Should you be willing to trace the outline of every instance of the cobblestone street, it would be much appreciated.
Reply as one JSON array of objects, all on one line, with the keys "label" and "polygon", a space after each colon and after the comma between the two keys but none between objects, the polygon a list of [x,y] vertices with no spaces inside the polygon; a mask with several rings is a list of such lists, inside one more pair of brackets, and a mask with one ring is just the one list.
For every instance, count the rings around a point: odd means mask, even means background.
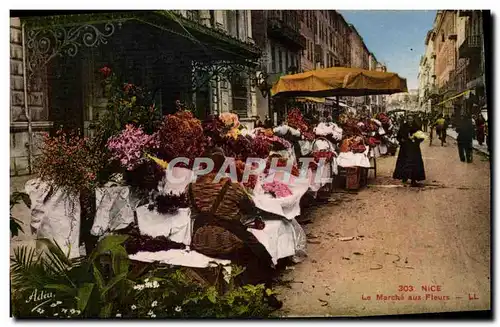
[{"label": "cobblestone street", "polygon": [[[442,147],[436,143],[430,148],[427,141],[421,146],[427,177],[424,188],[407,188],[391,178],[397,156],[380,158],[378,162],[378,175],[376,180],[371,179],[370,185],[356,194],[340,193],[333,194],[329,205],[319,207],[311,213],[311,223],[304,226],[308,236],[308,258],[285,273],[283,280],[288,281],[280,289],[280,298],[285,303],[280,315],[287,316],[373,315],[438,312],[469,310],[485,310],[490,308],[490,162],[476,152],[473,164],[459,162],[456,142],[448,137],[448,146]],[[432,290],[424,291],[423,287],[432,285]],[[421,300],[408,298],[421,296]]]}]

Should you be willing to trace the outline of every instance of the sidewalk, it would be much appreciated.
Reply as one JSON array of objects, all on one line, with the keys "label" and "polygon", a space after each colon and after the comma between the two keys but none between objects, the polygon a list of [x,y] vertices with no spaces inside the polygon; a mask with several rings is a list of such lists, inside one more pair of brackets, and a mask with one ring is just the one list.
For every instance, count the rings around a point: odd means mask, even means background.
[{"label": "sidewalk", "polygon": [[[483,145],[479,145],[477,140],[473,140],[473,148],[478,151],[485,154],[489,155],[489,153],[486,144],[483,143]],[[448,128],[447,131],[447,136],[448,136],[456,140],[458,135],[455,130]]]}]

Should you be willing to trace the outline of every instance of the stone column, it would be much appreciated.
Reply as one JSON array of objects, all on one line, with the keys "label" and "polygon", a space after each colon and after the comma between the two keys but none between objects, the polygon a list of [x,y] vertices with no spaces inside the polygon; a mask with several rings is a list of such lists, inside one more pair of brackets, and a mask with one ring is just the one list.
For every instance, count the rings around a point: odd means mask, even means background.
[{"label": "stone column", "polygon": [[211,25],[211,21],[210,10],[200,10],[200,23],[203,25],[210,27],[212,27]]},{"label": "stone column", "polygon": [[214,11],[215,21],[215,26],[213,27],[222,29],[227,30],[227,26],[225,26],[224,18],[225,12],[222,10],[216,10]]},{"label": "stone column", "polygon": [[252,39],[253,39],[252,32],[252,23],[251,14],[251,10],[246,10],[247,20],[247,38]]}]

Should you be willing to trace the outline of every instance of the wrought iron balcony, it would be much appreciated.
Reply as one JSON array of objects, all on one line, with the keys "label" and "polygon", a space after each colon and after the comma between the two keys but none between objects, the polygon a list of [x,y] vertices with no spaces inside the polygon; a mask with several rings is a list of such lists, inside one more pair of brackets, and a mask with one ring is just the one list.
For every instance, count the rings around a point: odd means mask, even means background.
[{"label": "wrought iron balcony", "polygon": [[282,20],[274,17],[268,19],[268,34],[277,38],[288,44],[292,47],[298,49],[306,49],[306,38],[298,31],[294,29]]},{"label": "wrought iron balcony", "polygon": [[482,55],[481,54],[481,36],[479,35],[470,35],[465,38],[465,39],[459,48],[459,58],[470,58],[474,57]]}]

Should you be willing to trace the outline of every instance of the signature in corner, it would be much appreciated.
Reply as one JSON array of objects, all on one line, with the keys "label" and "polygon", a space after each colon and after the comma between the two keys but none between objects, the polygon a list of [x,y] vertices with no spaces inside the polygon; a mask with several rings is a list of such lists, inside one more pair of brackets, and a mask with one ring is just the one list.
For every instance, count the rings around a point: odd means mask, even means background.
[{"label": "signature in corner", "polygon": [[24,302],[28,303],[32,303],[30,302],[36,303],[42,301],[43,301],[35,306],[32,310],[32,312],[44,304],[48,302],[54,297],[54,293],[44,292],[43,290],[39,292],[36,288],[31,294],[27,300]]}]

